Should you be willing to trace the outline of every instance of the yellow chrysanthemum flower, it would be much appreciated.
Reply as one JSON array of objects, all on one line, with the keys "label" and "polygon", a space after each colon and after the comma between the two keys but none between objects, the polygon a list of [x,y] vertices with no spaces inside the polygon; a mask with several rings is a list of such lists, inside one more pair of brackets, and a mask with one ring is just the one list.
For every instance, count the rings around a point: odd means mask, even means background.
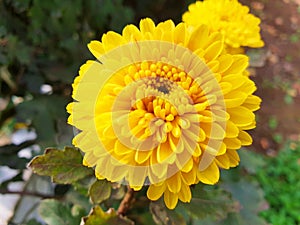
[{"label": "yellow chrysanthemum flower", "polygon": [[149,185],[147,195],[150,200],[158,200],[163,194],[166,207],[174,209],[178,201],[187,202],[191,200],[190,185],[199,183],[214,184],[219,180],[219,168],[229,169],[238,165],[239,157],[236,151],[242,146],[252,144],[252,139],[245,130],[255,128],[255,118],[253,111],[258,110],[261,99],[252,94],[256,89],[255,84],[243,73],[248,65],[248,57],[244,55],[229,55],[224,50],[224,39],[220,32],[210,32],[205,24],[190,31],[183,22],[176,26],[171,20],[155,25],[151,19],[142,19],[139,26],[129,25],[123,29],[122,35],[112,32],[103,35],[101,41],[92,41],[88,46],[98,61],[89,61],[80,68],[79,75],[73,83],[73,97],[75,101],[66,107],[70,115],[68,122],[82,131],[74,137],[73,144],[84,152],[84,164],[95,168],[95,173],[98,179],[106,179],[113,182],[124,182],[135,190],[140,190],[144,184]]},{"label": "yellow chrysanthemum flower", "polygon": [[193,27],[195,27],[201,24],[207,24],[212,31],[218,31],[224,34],[226,46],[228,51],[232,53],[242,53],[243,51],[242,47],[250,47],[254,48],[263,47],[264,43],[261,39],[260,32],[260,19],[249,13],[249,8],[241,4],[236,0],[206,0],[202,1],[198,1],[190,5],[187,12],[184,13],[182,18],[184,22]]}]

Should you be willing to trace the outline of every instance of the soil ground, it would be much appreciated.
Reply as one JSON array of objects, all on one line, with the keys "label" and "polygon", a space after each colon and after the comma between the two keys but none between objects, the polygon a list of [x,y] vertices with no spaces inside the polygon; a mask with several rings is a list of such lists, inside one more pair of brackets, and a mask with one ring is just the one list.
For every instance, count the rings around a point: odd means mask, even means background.
[{"label": "soil ground", "polygon": [[274,155],[287,140],[300,141],[300,0],[267,0],[251,1],[241,0],[243,4],[250,6],[251,12],[262,19],[261,29],[262,36],[266,46],[262,49],[256,50],[251,50],[247,53],[252,56],[252,66],[251,70],[252,78],[256,83],[258,87],[256,94],[262,98],[262,103],[261,108],[257,113],[258,122],[255,130],[251,131],[254,138],[254,147],[256,150],[269,155]]}]

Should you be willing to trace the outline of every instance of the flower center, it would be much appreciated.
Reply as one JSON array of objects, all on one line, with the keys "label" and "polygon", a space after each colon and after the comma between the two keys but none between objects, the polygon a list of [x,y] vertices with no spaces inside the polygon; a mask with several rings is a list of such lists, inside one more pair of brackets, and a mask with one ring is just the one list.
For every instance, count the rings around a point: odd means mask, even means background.
[{"label": "flower center", "polygon": [[154,78],[149,78],[147,85],[152,87],[160,92],[164,94],[169,94],[172,88],[172,82],[166,78],[160,77],[156,77]]},{"label": "flower center", "polygon": [[188,89],[192,83],[192,79],[181,69],[161,62],[150,62],[144,61],[144,62],[132,65],[128,67],[127,73],[124,78],[125,84],[127,85],[133,81],[137,81],[143,78],[148,78],[150,82],[152,82],[151,86],[155,87],[165,93],[172,83],[176,83],[184,89]]},{"label": "flower center", "polygon": [[[112,111],[111,123],[115,134],[122,146],[130,151],[143,152],[157,152],[157,160],[161,162],[170,157],[175,157],[175,155],[184,152],[184,143],[189,142],[190,150],[191,155],[199,139],[199,122],[201,116],[197,113],[191,93],[199,93],[198,87],[192,80],[182,69],[160,62],[143,62],[141,63],[133,64],[116,73],[116,77],[112,79],[109,86],[102,93],[111,96],[106,98],[107,102],[103,102],[103,107],[101,110],[108,111]],[[112,107],[108,110],[103,109],[110,105],[108,101],[111,101]],[[123,78],[123,82],[119,80]]]},{"label": "flower center", "polygon": [[[129,122],[129,126],[125,131],[130,139],[130,146],[140,146],[136,149],[142,149],[146,150],[146,145],[149,150],[154,148],[161,144],[166,143],[172,139],[173,143],[178,142],[183,130],[189,129],[192,124],[189,119],[194,117],[193,121],[198,121],[197,113],[195,111],[192,100],[186,91],[190,86],[192,82],[185,72],[183,72],[179,69],[166,64],[144,62],[134,67],[129,68],[127,75],[134,81],[125,88],[132,89],[126,93],[131,93],[136,96],[122,97],[125,103],[131,98],[132,105],[130,109],[128,118]],[[172,151],[176,151],[175,146]],[[125,77],[125,80],[130,79]],[[143,76],[147,74],[149,76]],[[188,119],[185,115],[188,115]]]}]

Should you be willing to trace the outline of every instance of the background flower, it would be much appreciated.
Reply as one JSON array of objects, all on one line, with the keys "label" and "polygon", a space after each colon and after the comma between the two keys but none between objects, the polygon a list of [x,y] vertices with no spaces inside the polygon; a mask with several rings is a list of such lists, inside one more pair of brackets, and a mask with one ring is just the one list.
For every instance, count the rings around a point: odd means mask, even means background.
[{"label": "background flower", "polygon": [[183,14],[182,20],[189,25],[195,27],[201,24],[206,24],[213,31],[218,31],[224,34],[225,42],[227,46],[227,50],[233,53],[241,53],[244,51],[239,47],[249,47],[256,48],[261,47],[265,44],[261,39],[260,32],[260,19],[249,13],[249,8],[243,5],[236,0],[206,0],[193,3],[189,6],[188,11]]}]

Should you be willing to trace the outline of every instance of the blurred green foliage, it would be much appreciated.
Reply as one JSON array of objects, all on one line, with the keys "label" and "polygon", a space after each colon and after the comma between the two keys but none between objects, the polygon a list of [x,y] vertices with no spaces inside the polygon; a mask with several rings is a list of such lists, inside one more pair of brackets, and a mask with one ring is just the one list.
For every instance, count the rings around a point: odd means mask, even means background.
[{"label": "blurred green foliage", "polygon": [[[72,79],[76,76],[79,66],[87,59],[91,57],[86,46],[90,40],[100,38],[102,33],[110,29],[119,31],[128,23],[133,22],[134,12],[132,8],[123,5],[123,0],[106,1],[60,0],[47,1],[37,0],[2,0],[0,4],[0,12],[1,16],[0,25],[0,98],[4,99],[7,105],[0,114],[0,126],[13,116],[16,118],[15,122],[21,122],[35,129],[38,135],[36,142],[43,148],[48,146],[70,144],[70,136],[60,143],[58,142],[59,129],[65,131],[66,117],[65,106],[70,100]],[[41,88],[44,83],[52,86],[51,96],[41,92]],[[22,98],[20,104],[13,104],[14,95]]]},{"label": "blurred green foliage", "polygon": [[265,193],[265,197],[269,204],[269,209],[260,213],[262,216],[273,225],[300,224],[300,185],[300,146],[296,146],[295,144],[287,144],[277,157],[269,159],[267,164],[258,171],[257,176],[259,182],[260,182]]}]

